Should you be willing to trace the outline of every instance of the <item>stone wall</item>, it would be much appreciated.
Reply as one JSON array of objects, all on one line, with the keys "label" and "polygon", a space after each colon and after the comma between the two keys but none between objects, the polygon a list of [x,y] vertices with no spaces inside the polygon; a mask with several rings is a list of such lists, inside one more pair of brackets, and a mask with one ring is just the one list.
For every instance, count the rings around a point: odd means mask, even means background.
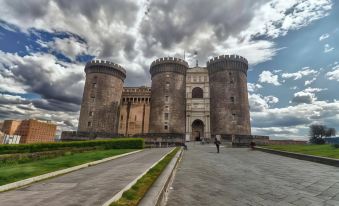
[{"label": "stone wall", "polygon": [[185,134],[185,88],[185,81],[186,71],[188,68],[187,62],[177,58],[162,58],[153,62],[151,66],[150,71],[152,78],[151,97],[150,120],[149,131],[152,133],[178,133]]},{"label": "stone wall", "polygon": [[125,70],[116,64],[105,61],[92,61],[87,64],[85,68],[86,75],[86,79],[80,113],[78,131],[93,132],[103,132],[118,133],[118,124],[119,110],[123,86],[123,81],[126,76]]},{"label": "stone wall", "polygon": [[124,91],[123,91],[121,104],[120,111],[119,126],[118,133],[127,136],[131,136],[135,134],[143,134],[149,132],[149,125],[150,103],[150,96],[151,92],[149,87],[124,87]]},{"label": "stone wall", "polygon": [[207,62],[207,67],[209,72],[210,84],[210,89],[211,127],[212,136],[219,134],[227,134],[250,135],[251,133],[250,118],[247,85],[247,70],[248,66],[247,61],[245,58],[235,55],[227,56],[223,55],[223,56],[216,57]]}]

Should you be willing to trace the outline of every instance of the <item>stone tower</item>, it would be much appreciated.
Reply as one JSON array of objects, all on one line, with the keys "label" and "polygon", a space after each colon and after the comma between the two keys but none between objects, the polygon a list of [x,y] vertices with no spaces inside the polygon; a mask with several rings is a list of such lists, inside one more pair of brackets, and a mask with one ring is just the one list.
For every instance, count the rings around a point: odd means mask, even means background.
[{"label": "stone tower", "polygon": [[210,105],[211,129],[212,135],[225,134],[229,134],[250,135],[251,133],[249,106],[247,88],[247,75],[248,63],[246,59],[237,55],[222,55],[209,60],[207,63],[207,68],[209,73],[210,91]]},{"label": "stone tower", "polygon": [[81,106],[78,129],[78,131],[91,132],[97,132],[118,133],[118,125],[119,109],[123,88],[123,82],[126,77],[126,70],[119,65],[108,61],[98,60],[94,60],[87,63],[85,67],[86,78],[83,96],[83,100]]},{"label": "stone tower", "polygon": [[165,57],[153,61],[150,67],[150,71],[152,79],[151,94],[151,107],[150,112],[149,133],[170,133],[185,134],[185,93],[186,87],[185,83],[186,79],[186,71],[188,68],[188,63],[182,59],[170,57]]}]

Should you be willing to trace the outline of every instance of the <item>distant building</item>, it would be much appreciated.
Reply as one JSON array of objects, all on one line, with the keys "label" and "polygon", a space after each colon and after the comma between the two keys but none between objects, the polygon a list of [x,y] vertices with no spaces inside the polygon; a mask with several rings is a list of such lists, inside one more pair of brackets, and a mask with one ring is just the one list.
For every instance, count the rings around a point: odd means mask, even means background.
[{"label": "distant building", "polygon": [[3,132],[6,136],[11,137],[16,136],[20,136],[20,143],[26,143],[49,142],[54,142],[54,139],[56,131],[56,125],[48,121],[30,119],[28,120],[5,120],[3,124]]}]

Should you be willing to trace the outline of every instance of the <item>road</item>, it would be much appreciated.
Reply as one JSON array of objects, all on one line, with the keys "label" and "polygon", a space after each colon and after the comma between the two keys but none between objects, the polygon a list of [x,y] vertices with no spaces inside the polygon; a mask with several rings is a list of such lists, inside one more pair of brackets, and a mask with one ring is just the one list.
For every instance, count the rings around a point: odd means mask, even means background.
[{"label": "road", "polygon": [[210,206],[233,205],[238,206],[247,205],[292,206],[296,205],[300,206],[307,205],[339,205],[339,168],[316,163],[266,153],[258,151],[252,151],[246,148],[221,148],[221,153],[217,154],[214,145],[200,145],[195,143],[189,145],[188,151],[185,151],[183,158],[180,164],[170,191],[167,206],[192,206],[208,205]]}]

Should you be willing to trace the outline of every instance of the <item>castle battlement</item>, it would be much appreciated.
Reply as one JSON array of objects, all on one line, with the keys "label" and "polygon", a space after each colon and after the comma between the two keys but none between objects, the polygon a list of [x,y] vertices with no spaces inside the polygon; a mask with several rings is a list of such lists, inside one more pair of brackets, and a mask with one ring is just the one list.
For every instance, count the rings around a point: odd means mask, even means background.
[{"label": "castle battlement", "polygon": [[126,78],[126,71],[123,67],[118,64],[108,61],[104,60],[100,60],[96,59],[98,60],[93,60],[87,63],[85,67],[85,70],[86,74],[89,73],[101,73],[113,75],[123,80]]},{"label": "castle battlement", "polygon": [[214,63],[225,61],[238,61],[243,63],[247,65],[248,65],[248,63],[247,59],[241,56],[237,55],[222,55],[215,57],[211,59],[208,61],[207,62],[207,66]]},{"label": "castle battlement", "polygon": [[188,63],[184,60],[179,58],[173,57],[164,57],[162,58],[156,59],[156,60],[152,62],[151,67],[152,67],[156,65],[167,63],[180,64],[186,67],[188,67]]},{"label": "castle battlement", "polygon": [[[159,73],[166,72],[172,72],[181,74],[185,75],[186,73],[186,71],[189,67],[188,63],[184,60],[179,58],[173,57],[163,57],[153,61],[150,67],[150,72],[152,76],[152,77],[157,74]],[[171,65],[172,66],[167,66],[167,65]]]},{"label": "castle battlement", "polygon": [[110,61],[97,59],[95,60],[93,60],[87,63],[85,68],[95,66],[101,66],[108,67],[119,70],[120,71],[124,73],[125,74],[126,74],[126,70],[120,65]]}]

